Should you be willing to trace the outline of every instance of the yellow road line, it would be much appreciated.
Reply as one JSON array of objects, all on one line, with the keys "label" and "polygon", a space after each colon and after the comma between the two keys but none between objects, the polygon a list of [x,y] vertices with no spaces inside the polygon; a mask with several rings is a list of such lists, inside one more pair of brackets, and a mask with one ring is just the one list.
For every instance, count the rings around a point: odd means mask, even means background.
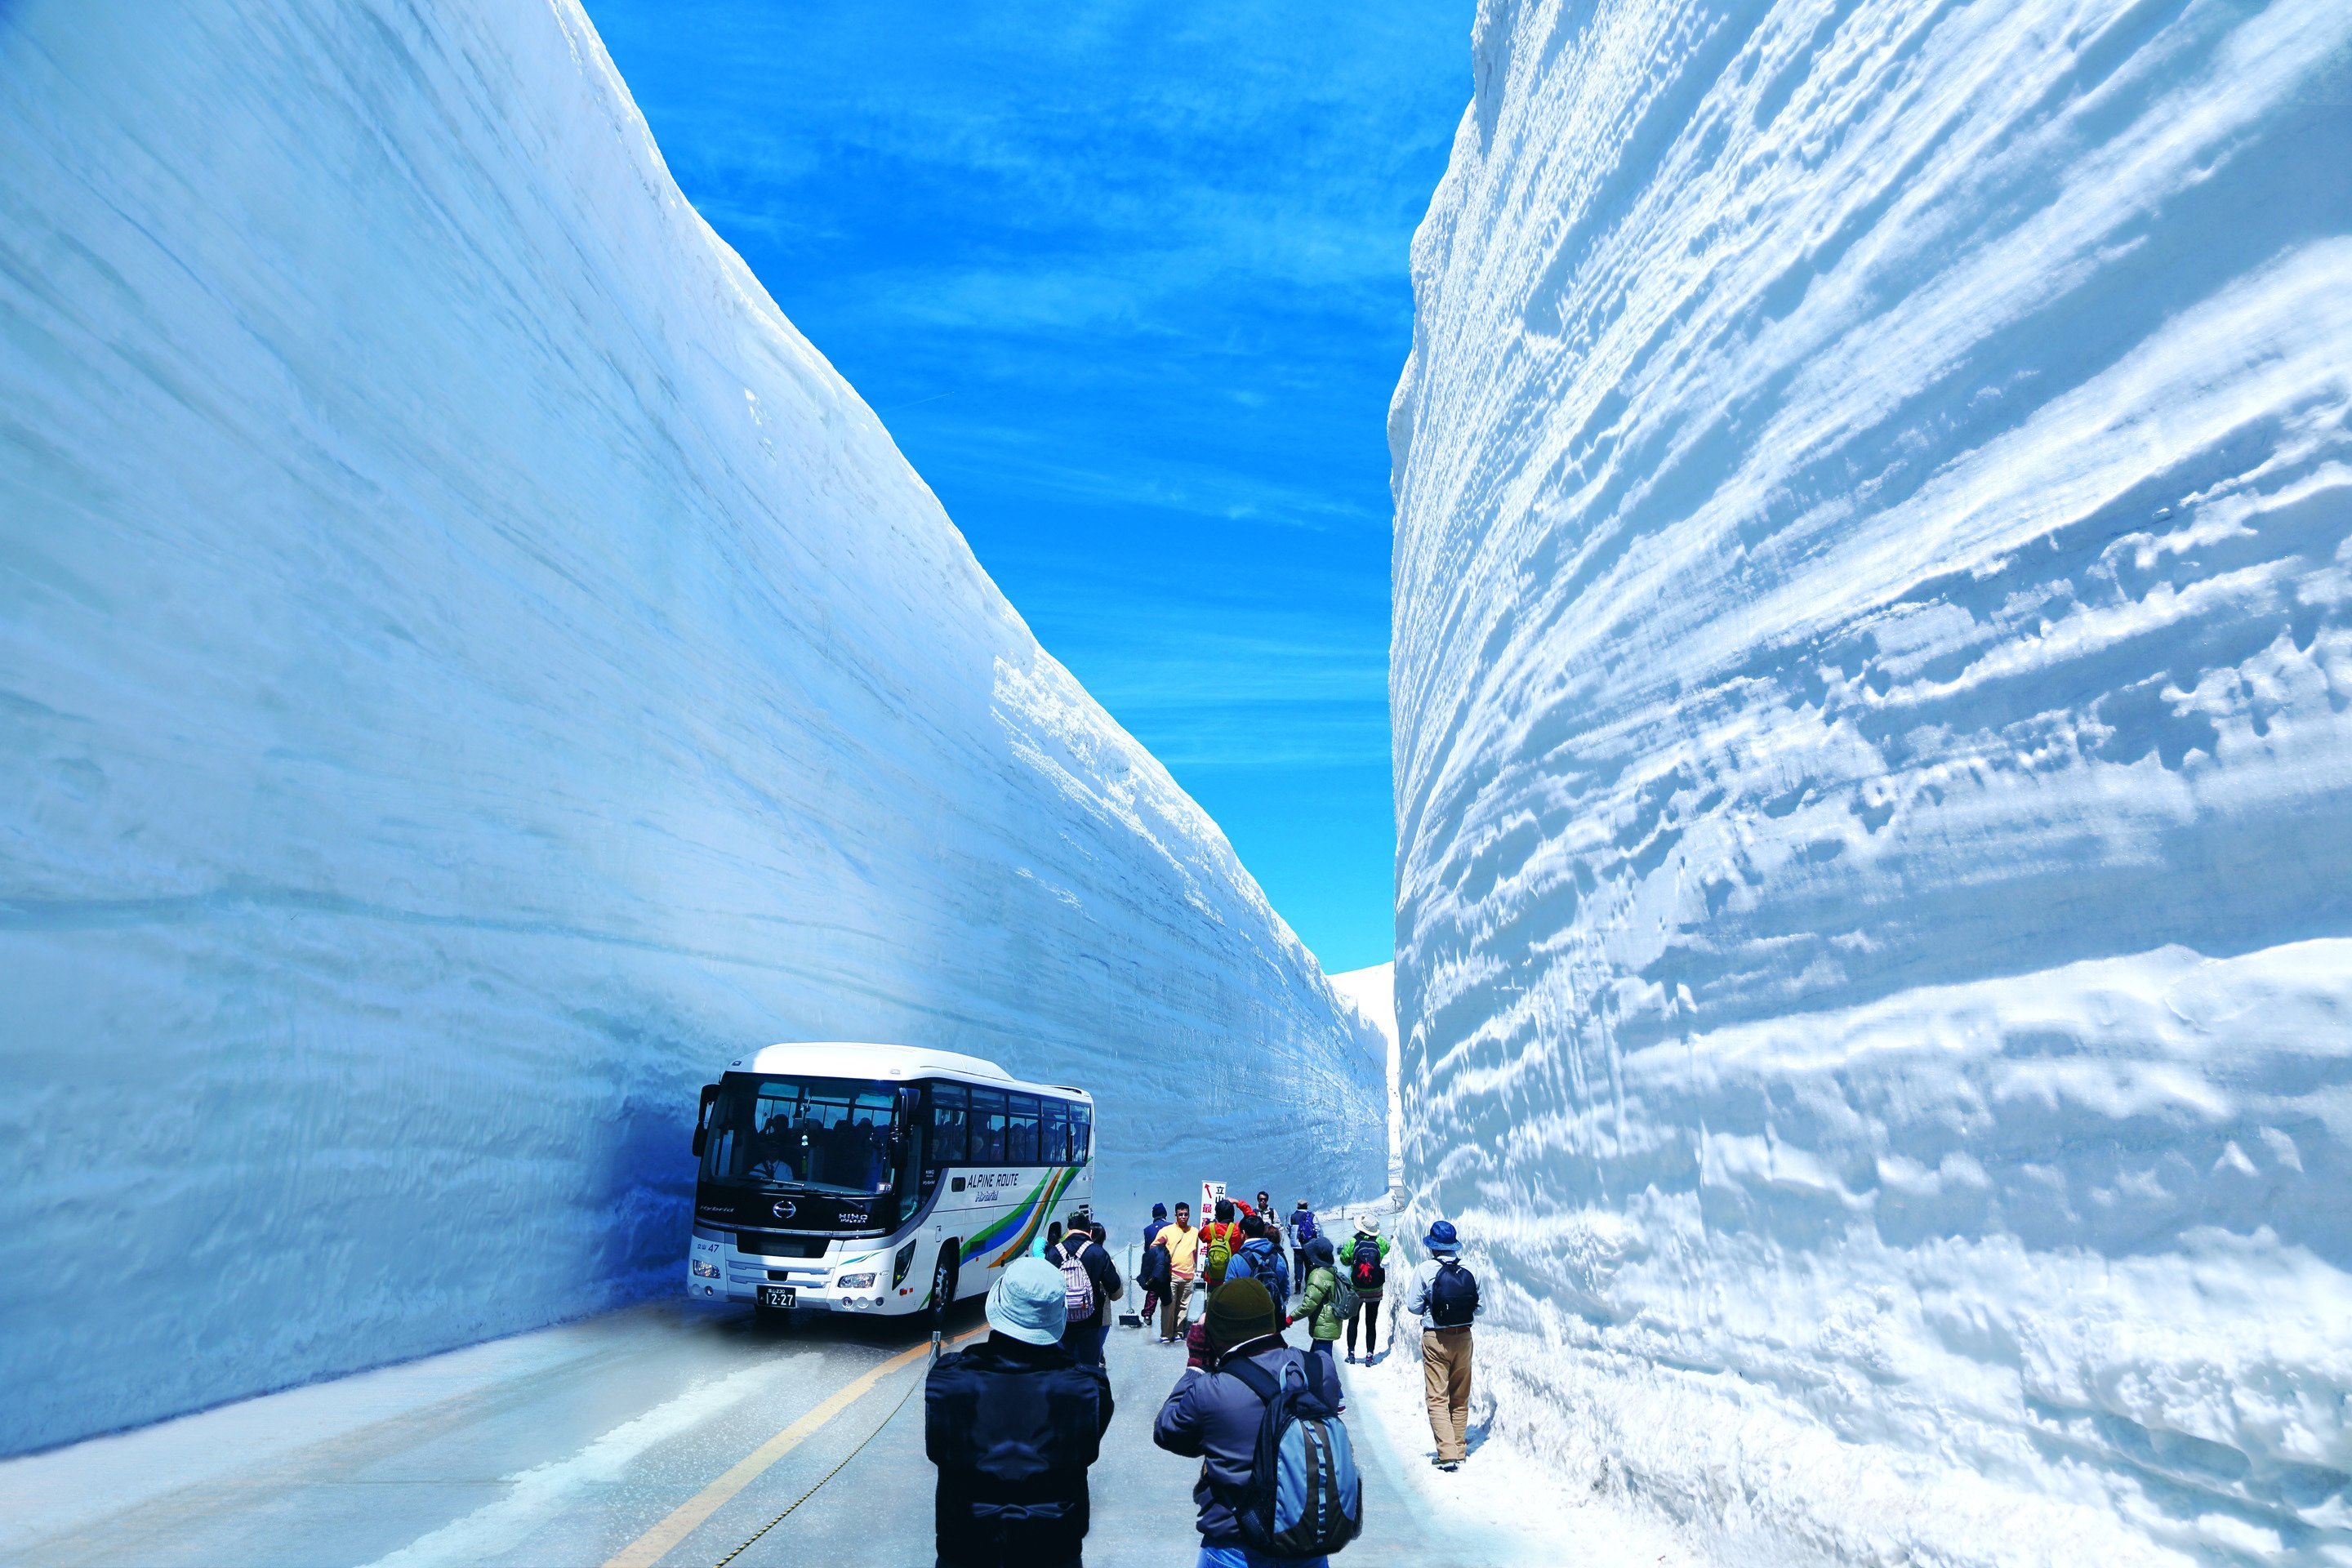
[{"label": "yellow road line", "polygon": [[[929,1354],[928,1342],[898,1354],[858,1376],[767,1441],[604,1563],[603,1568],[649,1568],[689,1533],[789,1452],[869,1392],[887,1375]],[[987,1331],[984,1326],[957,1337],[956,1344]]]}]

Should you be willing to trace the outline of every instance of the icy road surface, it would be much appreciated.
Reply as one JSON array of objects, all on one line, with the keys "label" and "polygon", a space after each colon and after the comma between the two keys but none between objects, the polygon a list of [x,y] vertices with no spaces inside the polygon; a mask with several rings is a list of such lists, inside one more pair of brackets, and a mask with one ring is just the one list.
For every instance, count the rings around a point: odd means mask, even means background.
[{"label": "icy road surface", "polygon": [[[922,1336],[908,1324],[822,1319],[772,1331],[740,1312],[708,1312],[664,1302],[549,1329],[0,1464],[0,1563],[319,1568],[712,1563],[745,1541],[880,1430],[841,1473],[735,1562],[748,1568],[789,1563],[859,1563],[896,1567],[930,1561],[932,1469],[921,1452]],[[1094,1524],[1086,1556],[1094,1568],[1157,1568],[1191,1560],[1192,1464],[1150,1447],[1149,1423],[1182,1366],[1181,1353],[1115,1328],[1108,1360],[1119,1409],[1092,1483]],[[1346,1552],[1349,1568],[1494,1568],[1550,1557],[1462,1509],[1423,1498],[1425,1459],[1412,1426],[1352,1415],[1370,1498],[1368,1533]],[[806,1435],[688,1528],[661,1531],[682,1506],[710,1502],[737,1467],[797,1429]],[[1616,1551],[1612,1536],[1592,1568],[1659,1560]],[[976,1303],[964,1303],[951,1327],[958,1335],[982,1331]]]}]

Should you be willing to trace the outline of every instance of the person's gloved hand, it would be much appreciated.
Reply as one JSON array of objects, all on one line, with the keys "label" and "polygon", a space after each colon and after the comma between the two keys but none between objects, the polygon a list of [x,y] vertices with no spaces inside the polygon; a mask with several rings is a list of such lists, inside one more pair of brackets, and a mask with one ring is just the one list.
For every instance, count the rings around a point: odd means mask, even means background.
[{"label": "person's gloved hand", "polygon": [[1210,1371],[1214,1359],[1209,1342],[1205,1319],[1193,1321],[1187,1334],[1188,1365]]}]

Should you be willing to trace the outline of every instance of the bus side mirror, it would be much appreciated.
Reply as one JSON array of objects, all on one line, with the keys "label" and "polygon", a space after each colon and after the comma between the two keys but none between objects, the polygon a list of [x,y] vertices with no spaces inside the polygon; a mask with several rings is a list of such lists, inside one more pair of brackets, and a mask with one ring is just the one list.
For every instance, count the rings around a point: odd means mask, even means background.
[{"label": "bus side mirror", "polygon": [[719,1090],[718,1085],[706,1085],[701,1089],[696,1124],[691,1140],[691,1152],[698,1160],[705,1152],[709,1117]]}]

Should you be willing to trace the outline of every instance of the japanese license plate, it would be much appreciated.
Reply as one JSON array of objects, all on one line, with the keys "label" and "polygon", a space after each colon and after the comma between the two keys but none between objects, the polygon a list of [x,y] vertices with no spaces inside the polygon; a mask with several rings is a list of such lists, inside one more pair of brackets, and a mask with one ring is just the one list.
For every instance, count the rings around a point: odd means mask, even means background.
[{"label": "japanese license plate", "polygon": [[779,1309],[792,1309],[795,1306],[796,1288],[788,1286],[762,1285],[758,1288],[758,1299],[760,1306]]}]

